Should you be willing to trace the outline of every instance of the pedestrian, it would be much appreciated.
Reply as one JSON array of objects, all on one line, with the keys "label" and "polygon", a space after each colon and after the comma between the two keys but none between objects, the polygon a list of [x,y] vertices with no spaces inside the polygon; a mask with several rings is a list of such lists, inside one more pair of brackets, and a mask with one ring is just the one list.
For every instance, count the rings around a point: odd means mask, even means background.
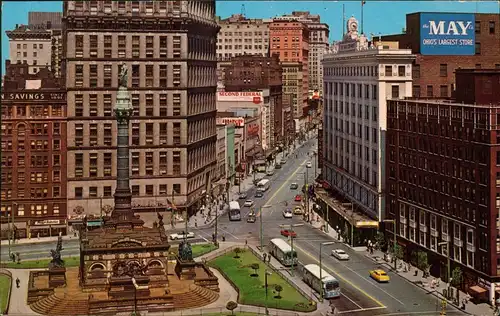
[{"label": "pedestrian", "polygon": [[224,233],[222,236],[222,241],[225,242],[226,238]]},{"label": "pedestrian", "polygon": [[196,217],[195,220],[195,228],[198,228],[198,225]]},{"label": "pedestrian", "polygon": [[20,286],[20,280],[17,276],[16,281],[16,287],[19,288]]},{"label": "pedestrian", "polygon": [[267,257],[267,253],[263,253],[263,258],[264,264],[266,261]]}]

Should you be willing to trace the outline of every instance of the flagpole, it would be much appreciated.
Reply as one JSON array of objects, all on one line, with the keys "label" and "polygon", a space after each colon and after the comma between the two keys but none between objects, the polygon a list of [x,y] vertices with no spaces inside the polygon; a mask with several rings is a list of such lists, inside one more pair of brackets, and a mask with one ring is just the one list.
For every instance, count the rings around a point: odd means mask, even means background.
[{"label": "flagpole", "polygon": [[363,22],[364,18],[364,13],[363,8],[364,10],[364,3],[366,2],[362,1],[361,2],[361,34],[364,34]]},{"label": "flagpole", "polygon": [[342,33],[343,37],[346,33],[345,30],[345,4],[342,4],[342,29],[343,35]]}]

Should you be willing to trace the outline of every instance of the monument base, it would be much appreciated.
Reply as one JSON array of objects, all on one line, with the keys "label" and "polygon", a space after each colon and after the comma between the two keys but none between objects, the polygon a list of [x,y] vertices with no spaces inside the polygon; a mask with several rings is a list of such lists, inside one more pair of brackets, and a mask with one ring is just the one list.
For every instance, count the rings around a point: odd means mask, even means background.
[{"label": "monument base", "polygon": [[196,276],[196,272],[195,270],[196,266],[196,262],[194,261],[185,261],[177,257],[177,262],[175,267],[175,271],[180,280],[194,280]]},{"label": "monument base", "polygon": [[66,268],[64,267],[50,267],[48,271],[49,271],[49,287],[54,288],[67,285],[66,284]]}]

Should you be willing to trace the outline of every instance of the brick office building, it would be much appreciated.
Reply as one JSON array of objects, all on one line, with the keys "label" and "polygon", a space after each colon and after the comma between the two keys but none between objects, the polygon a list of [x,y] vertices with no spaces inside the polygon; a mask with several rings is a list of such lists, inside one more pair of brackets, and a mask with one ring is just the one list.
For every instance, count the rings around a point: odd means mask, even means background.
[{"label": "brick office building", "polygon": [[425,13],[419,13],[406,14],[406,32],[403,34],[381,36],[382,41],[398,41],[401,49],[412,49],[412,53],[416,55],[416,59],[413,65],[412,71],[413,85],[413,97],[451,97],[455,90],[455,78],[454,73],[456,69],[463,68],[500,68],[500,19],[500,14],[488,14],[478,13],[474,14],[475,22],[474,28],[475,36],[475,54],[471,55],[430,55],[422,54],[421,41],[421,15]]},{"label": "brick office building", "polygon": [[[309,29],[306,24],[296,20],[287,21],[275,20],[269,26],[270,51],[272,55],[277,54],[282,63],[284,79],[283,83],[284,93],[288,93],[293,95],[292,104],[292,108],[295,118],[301,118],[307,115],[308,111],[309,70]],[[296,75],[294,80],[288,78],[288,73],[293,73]],[[290,83],[291,89],[287,88]],[[300,72],[300,76],[296,74]]]},{"label": "brick office building", "polygon": [[273,148],[282,143],[284,134],[282,132],[283,128],[282,85],[282,68],[280,64],[279,59],[276,55],[272,57],[264,57],[257,55],[245,55],[232,58],[230,66],[226,67],[225,91],[252,91],[265,89],[269,89],[269,102],[271,109],[271,130],[272,136],[270,147]]},{"label": "brick office building", "polygon": [[[500,70],[471,70],[456,71],[457,97],[453,102],[423,99],[389,100],[388,105],[386,176],[387,217],[396,221],[396,231],[399,243],[404,246],[408,259],[418,250],[427,251],[432,275],[445,277],[447,271],[447,256],[451,258],[451,270],[458,266],[464,274],[464,288],[472,294],[483,295],[491,302],[500,283],[500,240],[497,236],[500,229],[499,213],[500,199],[500,97]],[[386,227],[390,237],[393,233],[393,224]]]},{"label": "brick office building", "polygon": [[60,233],[66,233],[66,220],[67,216],[66,193],[66,90],[47,68],[42,68],[35,74],[29,74],[30,64],[13,64],[6,60],[6,74],[1,96],[2,106],[2,121],[1,128],[2,138],[1,177],[2,181],[1,196],[2,203],[1,208],[2,238],[7,238],[8,221],[14,220],[17,238],[41,236],[56,236]]}]

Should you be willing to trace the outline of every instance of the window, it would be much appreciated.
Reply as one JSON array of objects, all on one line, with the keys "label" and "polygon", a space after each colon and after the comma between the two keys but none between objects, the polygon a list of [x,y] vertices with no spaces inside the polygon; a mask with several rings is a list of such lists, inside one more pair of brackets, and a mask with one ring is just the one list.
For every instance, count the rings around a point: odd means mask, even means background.
[{"label": "window", "polygon": [[154,153],[152,152],[146,152],[145,155],[146,173],[146,175],[153,175],[154,161]]},{"label": "window", "polygon": [[154,143],[154,124],[152,123],[146,123],[146,144],[151,145]]},{"label": "window", "polygon": [[152,185],[146,185],[145,187],[145,191],[147,192],[145,192],[147,196],[153,196],[154,194],[154,186]]},{"label": "window", "polygon": [[174,65],[173,68],[173,85],[175,86],[179,86],[181,83],[181,65]]},{"label": "window", "polygon": [[119,36],[118,37],[118,58],[122,59],[126,57],[126,36],[121,35]]},{"label": "window", "polygon": [[146,65],[146,75],[145,73],[146,78],[145,81],[146,87],[153,87],[154,83],[154,66],[152,65]]},{"label": "window", "polygon": [[173,36],[173,57],[176,58],[180,58],[181,56],[181,36]]},{"label": "window", "polygon": [[75,177],[83,177],[83,153],[76,153],[75,156]]},{"label": "window", "polygon": [[448,86],[446,85],[441,85],[440,88],[440,97],[448,97]]},{"label": "window", "polygon": [[83,116],[83,95],[81,94],[76,94],[75,97],[75,116],[79,117]]},{"label": "window", "polygon": [[181,184],[173,184],[173,193],[176,194],[180,194],[181,192]]},{"label": "window", "polygon": [[481,44],[480,42],[476,42],[475,45],[475,55],[481,55]]},{"label": "window", "polygon": [[138,152],[132,152],[131,156],[132,164],[132,175],[135,176],[139,175],[140,171],[140,153]]},{"label": "window", "polygon": [[440,77],[447,77],[448,75],[448,69],[447,64],[440,64]]},{"label": "window", "polygon": [[495,34],[495,21],[489,21],[489,34]]},{"label": "window", "polygon": [[168,162],[168,156],[167,152],[163,151],[164,152],[160,152],[159,157],[159,171],[160,175],[164,175],[167,174]]},{"label": "window", "polygon": [[180,116],[181,114],[181,94],[176,93],[174,94],[173,95],[173,116]]},{"label": "window", "polygon": [[415,97],[420,97],[420,86],[418,85],[414,85],[413,87],[412,96]]},{"label": "window", "polygon": [[90,35],[89,38],[89,49],[90,57],[97,57],[98,53],[98,36],[96,35]]},{"label": "window", "polygon": [[112,195],[112,187],[110,186],[104,186],[103,189],[103,197],[111,197]]},{"label": "window", "polygon": [[132,36],[132,57],[135,58],[139,58],[140,56],[140,36]]},{"label": "window", "polygon": [[146,36],[146,58],[153,58],[154,56],[154,37],[152,36]]},{"label": "window", "polygon": [[415,64],[414,66],[413,64],[412,74],[412,78],[415,79],[421,78],[420,77],[420,65]]},{"label": "window", "polygon": [[181,155],[180,151],[177,151],[173,152],[173,171],[174,175],[180,175],[181,173]]},{"label": "window", "polygon": [[159,138],[160,144],[162,144],[163,145],[168,143],[168,132],[167,134],[168,127],[167,123],[160,123],[160,129],[159,134],[160,140]]},{"label": "window", "polygon": [[[160,94],[159,106],[160,110],[160,116],[167,116],[167,94]],[[166,87],[166,82],[165,85]]]},{"label": "window", "polygon": [[165,184],[160,184],[159,187],[159,195],[162,196],[166,196],[168,194],[167,191],[167,185]]},{"label": "window", "polygon": [[83,87],[83,65],[75,65],[75,81],[74,83],[75,87]]},{"label": "window", "polygon": [[92,177],[97,177],[98,175],[98,154],[96,153],[90,153],[89,156],[89,176]]},{"label": "window", "polygon": [[112,58],[112,36],[110,35],[104,35],[104,58]]},{"label": "window", "polygon": [[426,96],[429,97],[433,97],[433,86],[431,85],[427,85],[427,92]]},{"label": "window", "polygon": [[140,145],[140,123],[132,123],[132,145]]},{"label": "window", "polygon": [[173,141],[174,145],[180,145],[181,143],[181,123],[177,122],[173,123]]},{"label": "window", "polygon": [[385,66],[385,76],[392,76],[392,66]]},{"label": "window", "polygon": [[75,198],[79,199],[83,198],[83,188],[81,187],[75,187]]},{"label": "window", "polygon": [[112,124],[110,123],[105,123],[104,126],[103,133],[104,139],[103,144],[106,146],[111,146],[112,144],[113,135],[112,134]]},{"label": "window", "polygon": [[112,65],[104,65],[103,67],[104,77],[103,75],[104,80],[103,85],[105,87],[112,87]]},{"label": "window", "polygon": [[76,35],[75,38],[75,57],[78,58],[83,58],[83,50],[84,44],[83,35]]},{"label": "window", "polygon": [[140,194],[140,186],[138,185],[133,185],[131,186],[132,190],[132,196],[139,196]]},{"label": "window", "polygon": [[89,145],[92,146],[97,146],[98,144],[98,128],[97,124],[89,124]]},{"label": "window", "polygon": [[391,88],[391,95],[393,99],[398,99],[399,97],[399,86],[397,85],[392,85]]},{"label": "window", "polygon": [[160,56],[158,57],[163,58],[167,58],[167,49],[168,45],[167,36],[160,36],[160,40],[159,42],[160,46],[160,50],[159,52]]},{"label": "window", "polygon": [[154,116],[154,95],[152,94],[146,94],[146,100],[145,104],[146,112],[146,116]]},{"label": "window", "polygon": [[398,76],[403,77],[405,76],[405,66],[398,66]]}]

